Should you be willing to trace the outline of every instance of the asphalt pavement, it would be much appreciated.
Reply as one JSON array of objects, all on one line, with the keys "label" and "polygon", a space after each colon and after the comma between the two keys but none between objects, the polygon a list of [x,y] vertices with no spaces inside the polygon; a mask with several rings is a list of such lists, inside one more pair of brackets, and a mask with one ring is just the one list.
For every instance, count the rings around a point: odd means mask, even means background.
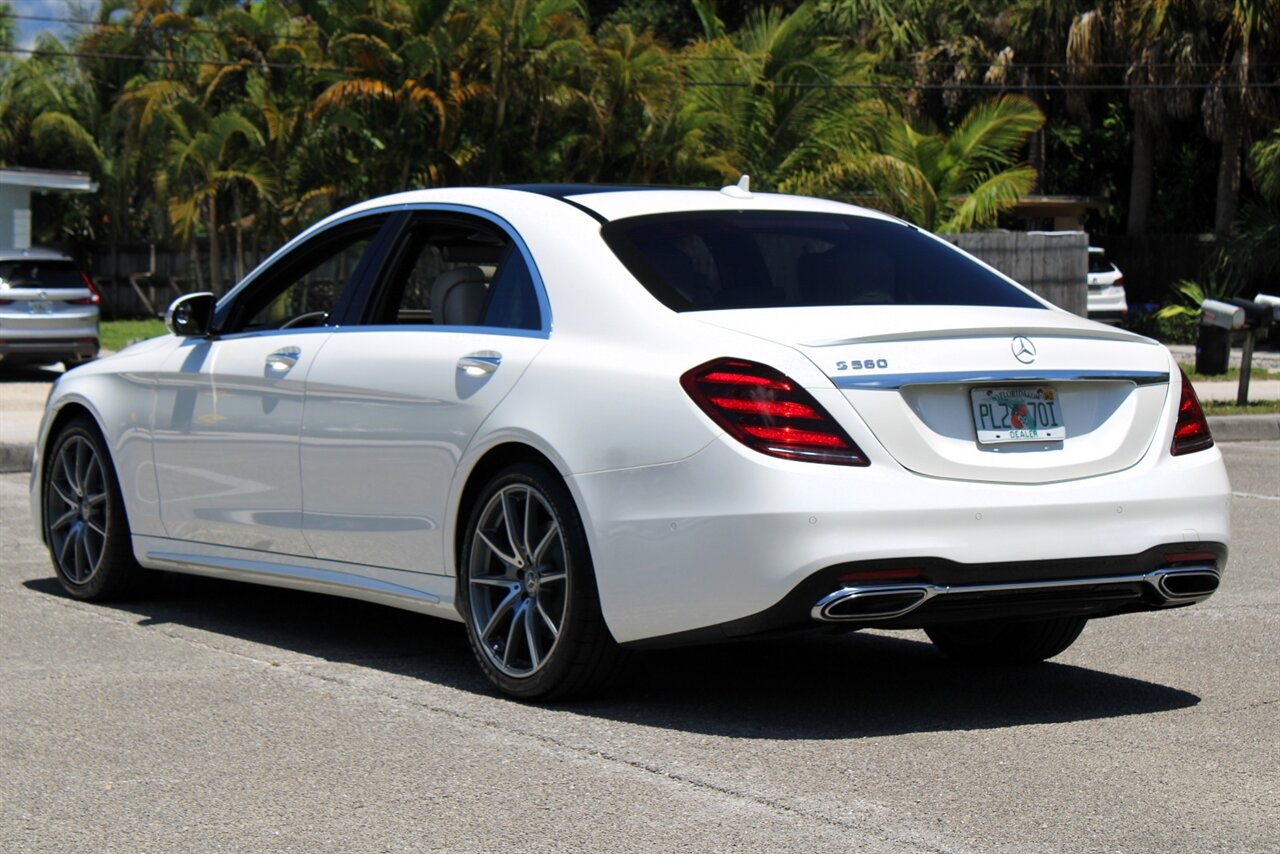
[{"label": "asphalt pavement", "polygon": [[1222,443],[1233,482],[1233,547],[1224,586],[1210,601],[1192,608],[1094,621],[1072,648],[1050,664],[1016,669],[960,667],[936,654],[920,633],[864,633],[637,655],[614,693],[589,702],[545,708],[496,697],[478,672],[459,624],[332,597],[160,573],[148,598],[108,605],[79,603],[62,595],[28,517],[26,475],[0,476],[0,852],[205,851],[209,852],[494,851],[1274,852],[1280,849],[1280,605],[1280,442]]}]

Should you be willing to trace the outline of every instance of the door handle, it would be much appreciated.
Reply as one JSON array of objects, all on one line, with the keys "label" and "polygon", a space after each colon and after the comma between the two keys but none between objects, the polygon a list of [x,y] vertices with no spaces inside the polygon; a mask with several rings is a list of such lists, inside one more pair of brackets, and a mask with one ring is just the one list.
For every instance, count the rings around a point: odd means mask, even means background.
[{"label": "door handle", "polygon": [[266,357],[265,364],[268,371],[274,373],[284,373],[291,369],[297,362],[301,354],[301,349],[297,347],[287,347],[272,353]]},{"label": "door handle", "polygon": [[500,365],[502,360],[501,354],[495,351],[478,351],[462,357],[457,361],[457,370],[469,376],[478,377],[494,373]]}]

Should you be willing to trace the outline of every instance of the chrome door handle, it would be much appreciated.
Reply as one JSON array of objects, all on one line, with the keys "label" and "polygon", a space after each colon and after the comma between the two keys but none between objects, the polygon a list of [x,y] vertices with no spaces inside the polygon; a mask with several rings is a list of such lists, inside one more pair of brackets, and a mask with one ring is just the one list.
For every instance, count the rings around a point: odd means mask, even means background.
[{"label": "chrome door handle", "polygon": [[301,349],[297,347],[287,347],[272,353],[266,357],[265,364],[268,371],[276,373],[286,372],[295,366],[301,354]]},{"label": "chrome door handle", "polygon": [[495,351],[479,351],[464,356],[457,361],[457,370],[470,376],[476,377],[488,375],[494,373],[500,365],[502,360],[501,354]]}]

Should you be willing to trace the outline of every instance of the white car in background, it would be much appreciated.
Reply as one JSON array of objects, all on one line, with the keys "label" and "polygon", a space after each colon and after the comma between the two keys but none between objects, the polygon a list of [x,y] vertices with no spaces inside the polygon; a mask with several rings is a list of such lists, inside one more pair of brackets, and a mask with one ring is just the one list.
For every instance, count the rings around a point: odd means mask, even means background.
[{"label": "white car in background", "polygon": [[1128,308],[1122,272],[1107,258],[1103,248],[1090,246],[1088,250],[1087,297],[1087,312],[1090,319],[1108,323],[1121,323],[1127,315]]},{"label": "white car in background", "polygon": [[964,660],[1024,663],[1052,657],[1071,644],[1089,619],[1189,605],[1213,594],[1228,559],[1230,484],[1191,386],[1160,343],[1065,313],[944,241],[878,212],[811,198],[723,191],[568,186],[421,190],[373,200],[335,214],[288,243],[224,298],[188,294],[169,309],[170,334],[69,372],[54,385],[40,433],[31,498],[34,517],[65,591],[84,600],[128,595],[156,568],[353,596],[464,622],[480,668],[502,690],[519,697],[563,696],[594,687],[614,673],[620,648],[704,643],[788,632],[923,628],[942,651]]},{"label": "white car in background", "polygon": [[31,248],[27,249],[0,249],[0,360],[6,364],[63,362],[70,367],[95,358],[99,348],[100,296],[93,284],[69,256],[53,250]]}]

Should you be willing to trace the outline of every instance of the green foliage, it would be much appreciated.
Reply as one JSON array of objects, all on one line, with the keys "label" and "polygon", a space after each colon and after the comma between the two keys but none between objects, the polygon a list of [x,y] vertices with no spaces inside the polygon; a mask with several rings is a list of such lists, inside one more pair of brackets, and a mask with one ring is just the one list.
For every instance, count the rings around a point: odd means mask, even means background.
[{"label": "green foliage", "polygon": [[[546,180],[723,184],[749,172],[756,188],[792,190],[870,203],[940,231],[988,227],[1019,196],[1030,191],[1107,196],[1116,203],[1104,222],[1117,224],[1125,211],[1135,117],[1142,114],[1160,130],[1152,223],[1172,229],[1206,230],[1225,118],[1245,117],[1248,140],[1275,126],[1276,104],[1264,90],[1239,100],[1226,88],[1072,91],[1064,85],[1113,81],[1177,83],[1197,68],[1216,68],[1215,80],[1251,79],[1277,60],[1277,4],[1238,0],[1226,4],[1060,0],[750,0],[746,2],[623,0],[109,0],[92,6],[95,21],[64,44],[45,37],[45,55],[0,54],[0,164],[87,170],[100,185],[99,194],[43,205],[38,238],[168,243],[210,255],[207,273],[215,286],[243,267],[247,245],[272,246],[343,203],[404,188]],[[1224,282],[1276,269],[1279,145],[1274,133],[1253,150],[1246,197]],[[12,42],[13,22],[0,13],[0,49]],[[1227,61],[1244,50],[1250,63]]]}]

